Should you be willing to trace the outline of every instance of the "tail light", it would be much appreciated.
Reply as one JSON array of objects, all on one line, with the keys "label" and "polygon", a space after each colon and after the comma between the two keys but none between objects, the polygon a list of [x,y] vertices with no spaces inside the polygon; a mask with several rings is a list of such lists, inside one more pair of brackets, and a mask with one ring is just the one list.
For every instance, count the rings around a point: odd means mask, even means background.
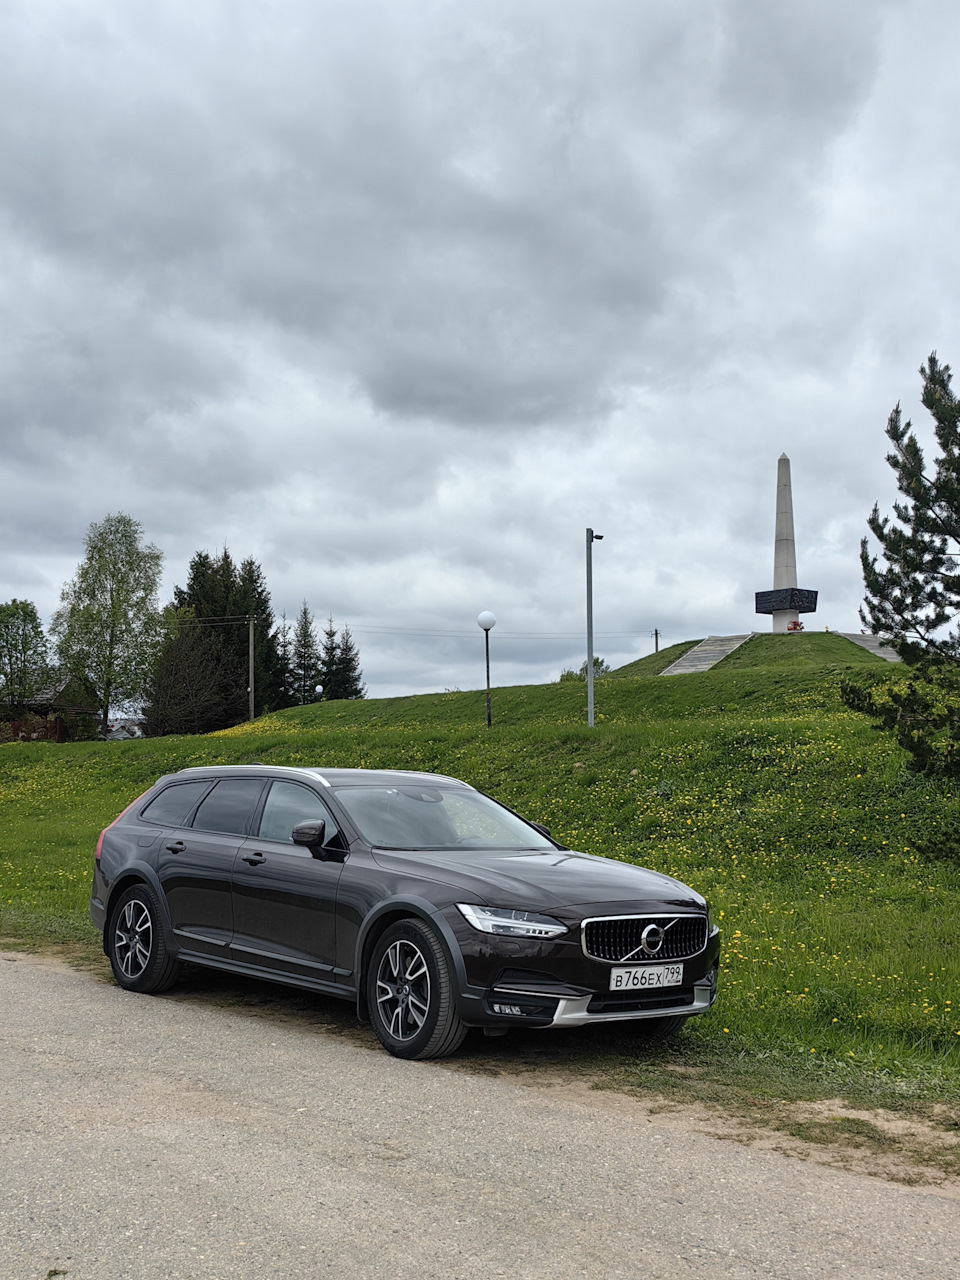
[{"label": "tail light", "polygon": [[95,860],[99,863],[101,856],[103,842],[106,833],[122,819],[128,811],[134,807],[148,792],[144,792],[128,805],[125,808],[108,826],[101,831],[97,842],[95,854]]}]

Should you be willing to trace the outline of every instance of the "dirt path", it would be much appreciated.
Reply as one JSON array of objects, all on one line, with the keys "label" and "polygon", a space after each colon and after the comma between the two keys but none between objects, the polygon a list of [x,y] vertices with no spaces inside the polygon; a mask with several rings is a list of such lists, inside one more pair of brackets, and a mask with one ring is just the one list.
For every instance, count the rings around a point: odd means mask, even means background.
[{"label": "dirt path", "polygon": [[344,1035],[321,1034],[294,1018],[260,1017],[198,1000],[138,997],[56,963],[18,954],[0,962],[0,1278],[40,1280],[57,1271],[73,1280],[159,1280],[328,1276],[424,1280],[508,1275],[523,1280],[628,1277],[885,1277],[952,1276],[960,1251],[960,1204],[951,1199],[703,1136],[622,1096],[531,1085],[438,1065],[400,1063]]}]

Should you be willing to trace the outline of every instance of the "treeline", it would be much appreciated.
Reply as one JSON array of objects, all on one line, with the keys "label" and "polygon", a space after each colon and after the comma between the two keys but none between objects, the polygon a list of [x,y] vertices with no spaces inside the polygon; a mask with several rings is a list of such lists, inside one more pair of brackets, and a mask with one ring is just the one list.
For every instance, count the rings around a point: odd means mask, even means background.
[{"label": "treeline", "polygon": [[331,617],[320,632],[305,600],[295,620],[275,619],[262,567],[251,557],[237,563],[225,548],[218,556],[198,551],[190,562],[186,585],[175,587],[173,600],[165,607],[158,605],[163,556],[157,547],[144,543],[142,526],[123,512],[89,526],[84,559],[61,593],[61,604],[46,635],[33,602],[15,599],[0,605],[0,718],[12,721],[42,711],[54,688],[72,682],[74,695],[96,707],[105,733],[110,713],[120,708],[141,713],[147,734],[206,733],[238,723],[250,713],[250,623],[253,619],[253,708],[255,714],[326,700],[365,697],[358,653],[348,627],[337,630]]}]

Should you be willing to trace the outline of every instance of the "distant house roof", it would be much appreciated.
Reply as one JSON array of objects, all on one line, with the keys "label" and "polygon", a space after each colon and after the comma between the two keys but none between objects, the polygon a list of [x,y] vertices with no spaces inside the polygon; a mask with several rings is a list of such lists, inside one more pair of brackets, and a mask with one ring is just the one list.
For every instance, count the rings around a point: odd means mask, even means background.
[{"label": "distant house roof", "polygon": [[62,714],[73,715],[86,713],[97,714],[99,710],[96,695],[92,688],[75,677],[40,690],[25,703],[28,709],[38,714]]}]

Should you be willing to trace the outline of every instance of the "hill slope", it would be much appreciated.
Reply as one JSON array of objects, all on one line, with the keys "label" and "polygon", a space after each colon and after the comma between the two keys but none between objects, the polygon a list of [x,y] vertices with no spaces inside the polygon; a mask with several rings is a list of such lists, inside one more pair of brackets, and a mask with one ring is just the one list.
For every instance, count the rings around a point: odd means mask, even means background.
[{"label": "hill slope", "polygon": [[948,1002],[960,984],[955,928],[960,902],[955,866],[925,860],[918,851],[958,818],[954,789],[909,775],[898,747],[840,704],[836,688],[842,671],[882,662],[838,636],[757,637],[709,672],[673,679],[620,673],[597,682],[597,728],[584,726],[585,687],[579,682],[494,690],[494,728],[485,729],[483,693],[457,692],[297,708],[206,737],[66,746],[14,745],[0,748],[0,929],[7,938],[89,938],[85,909],[96,832],[160,774],[191,764],[225,761],[429,769],[462,777],[543,823],[572,847],[656,867],[690,883],[709,896],[725,933],[723,992],[719,1010],[691,1025],[686,1036],[722,1055],[732,1036],[741,1052],[769,1060],[774,1053],[845,1081],[884,1071],[941,1092],[956,1086],[960,1023]]}]

